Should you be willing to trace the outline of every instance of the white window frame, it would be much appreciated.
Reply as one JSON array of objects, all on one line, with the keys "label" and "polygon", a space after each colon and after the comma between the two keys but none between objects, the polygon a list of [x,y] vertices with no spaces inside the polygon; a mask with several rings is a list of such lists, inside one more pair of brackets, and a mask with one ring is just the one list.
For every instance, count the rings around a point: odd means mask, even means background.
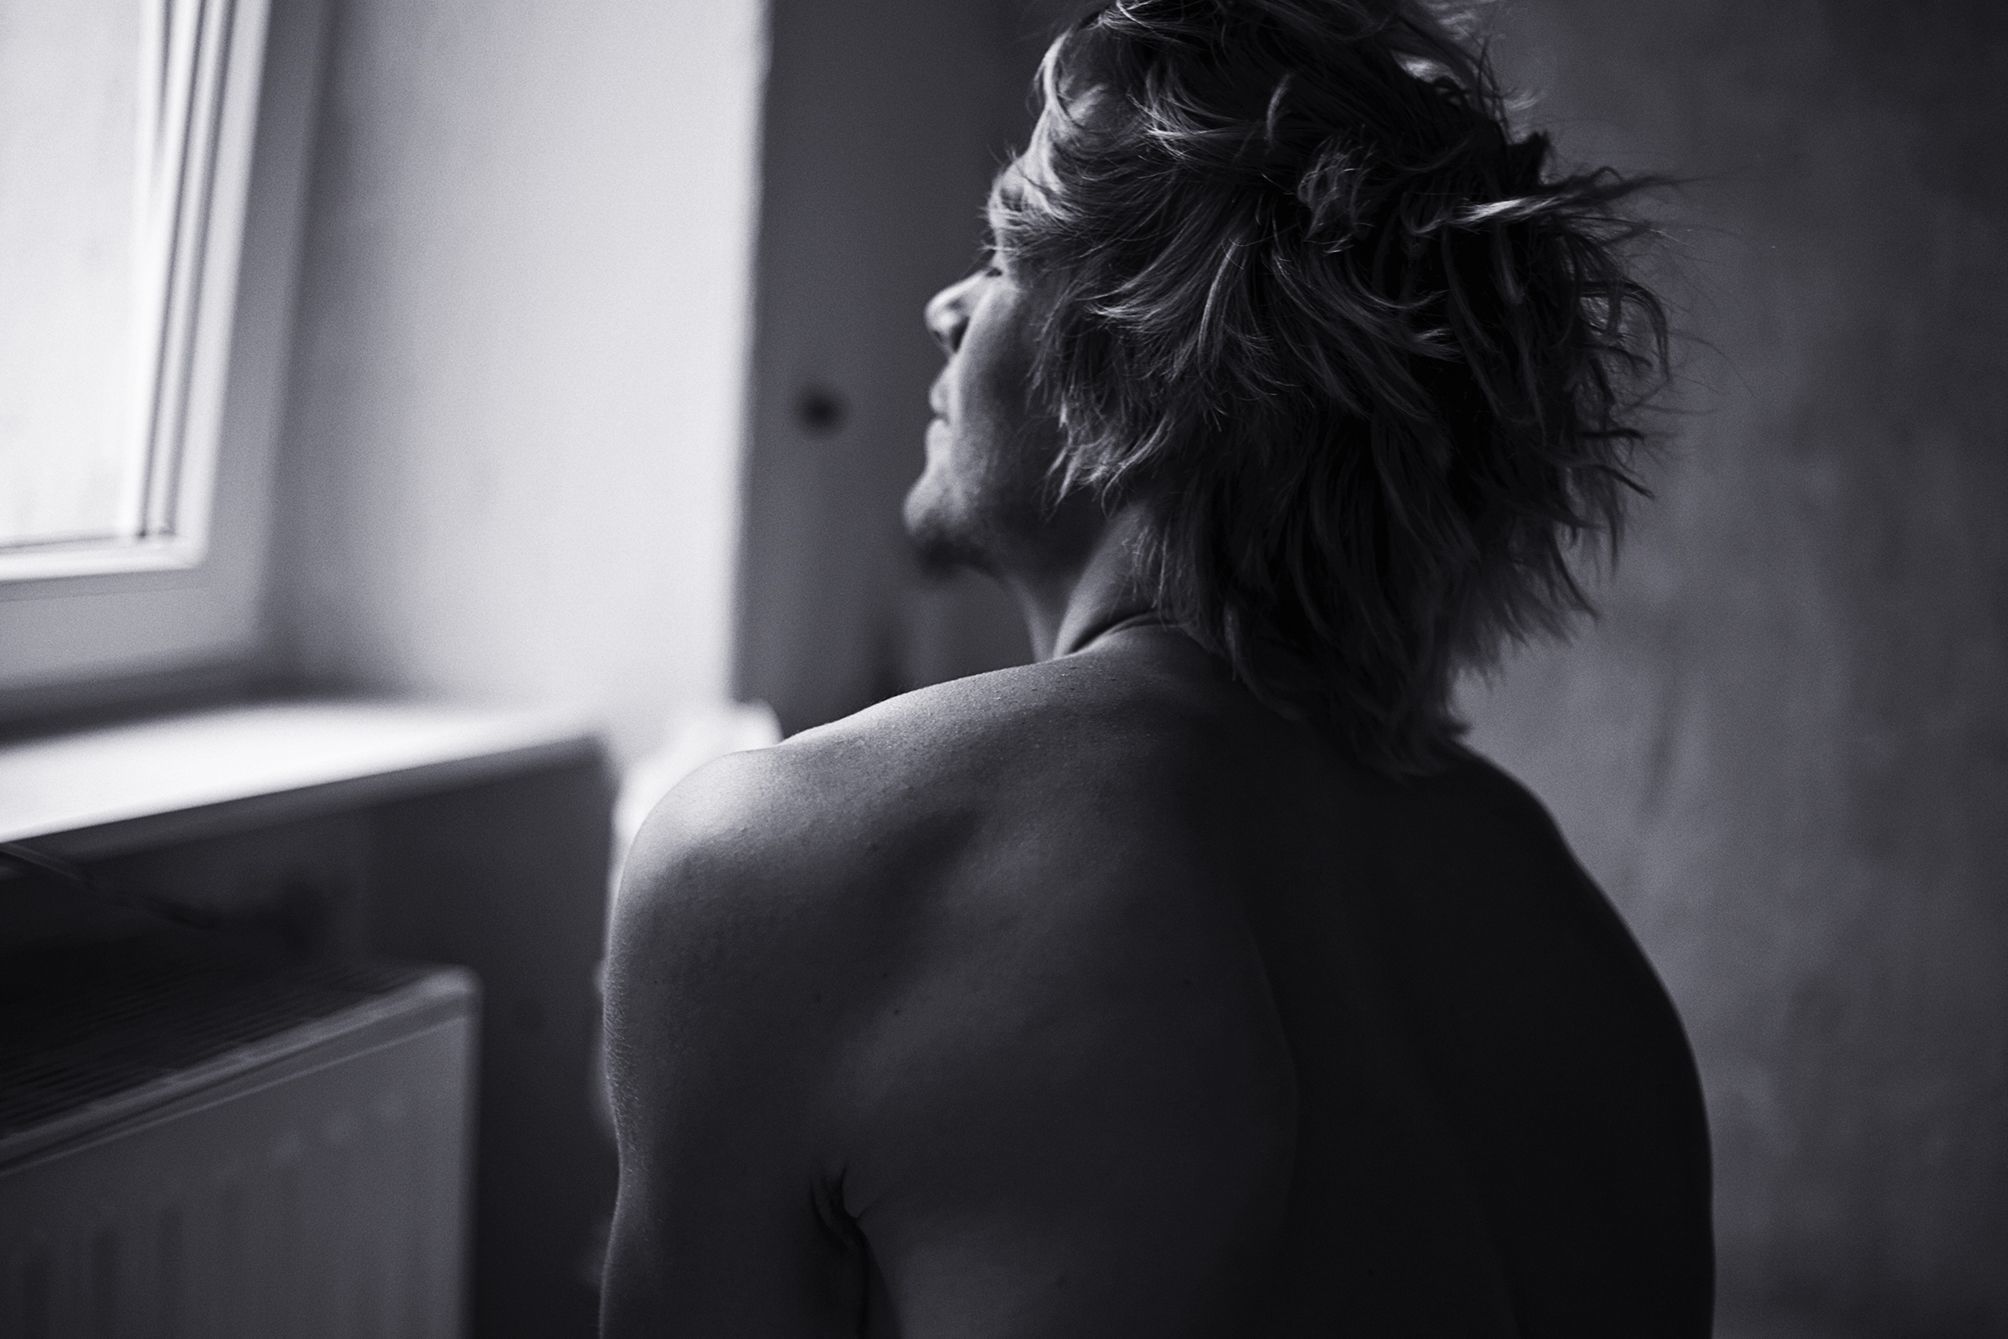
[{"label": "white window frame", "polygon": [[220,62],[212,149],[208,150],[209,207],[201,229],[199,282],[188,287],[185,386],[176,415],[187,453],[174,488],[171,531],[107,552],[21,553],[0,588],[0,732],[44,717],[267,678],[277,651],[266,600],[268,538],[284,420],[285,391],[330,8],[321,0],[235,0],[216,11],[227,16],[228,60]]},{"label": "white window frame", "polygon": [[133,362],[135,451],[145,461],[122,504],[121,536],[0,546],[0,582],[195,567],[206,556],[214,498],[221,412],[264,56],[267,0],[179,0],[179,15],[167,0],[151,0],[147,13],[149,40],[160,45],[162,87],[142,89],[143,145],[151,146],[135,167],[168,184],[162,189],[139,187],[150,211],[140,235],[135,306],[143,327]]}]

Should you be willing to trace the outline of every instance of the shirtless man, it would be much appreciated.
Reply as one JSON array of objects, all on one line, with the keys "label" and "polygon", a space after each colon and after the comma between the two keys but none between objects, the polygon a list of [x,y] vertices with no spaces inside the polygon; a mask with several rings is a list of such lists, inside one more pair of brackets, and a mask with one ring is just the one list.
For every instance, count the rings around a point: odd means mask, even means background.
[{"label": "shirtless man", "polygon": [[608,1028],[622,1179],[605,1283],[604,1331],[617,1336],[1706,1336],[1712,1304],[1708,1153],[1699,1086],[1679,1021],[1647,962],[1530,795],[1456,742],[1451,676],[1569,606],[1568,541],[1617,521],[1626,460],[1625,385],[1652,364],[1658,309],[1619,264],[1621,182],[1551,172],[1544,141],[1507,136],[1483,63],[1423,9],[1391,0],[1124,0],[1077,25],[1047,54],[1039,128],[992,193],[990,263],[933,299],[926,320],[948,354],[906,520],[925,553],[989,571],[1021,600],[1038,663],[913,692],[765,751],[728,756],[677,787],[645,827],[614,915]]}]

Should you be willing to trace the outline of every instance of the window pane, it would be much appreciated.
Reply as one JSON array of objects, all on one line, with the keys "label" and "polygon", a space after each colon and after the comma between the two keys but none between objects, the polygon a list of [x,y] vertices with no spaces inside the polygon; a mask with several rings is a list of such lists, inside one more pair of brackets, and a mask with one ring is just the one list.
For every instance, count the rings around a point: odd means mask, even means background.
[{"label": "window pane", "polygon": [[[146,0],[0,0],[0,546],[68,540],[132,538],[142,523],[146,462],[141,418],[149,406],[136,377],[150,337],[142,320],[148,197],[142,172],[154,166],[141,138],[158,119],[168,44],[161,35],[162,15]],[[143,67],[142,48],[153,50],[155,69]]]}]

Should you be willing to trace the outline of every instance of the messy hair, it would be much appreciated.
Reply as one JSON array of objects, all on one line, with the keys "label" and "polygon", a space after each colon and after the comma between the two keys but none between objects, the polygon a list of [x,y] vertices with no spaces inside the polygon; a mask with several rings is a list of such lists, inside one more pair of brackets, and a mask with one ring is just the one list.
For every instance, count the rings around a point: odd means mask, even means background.
[{"label": "messy hair", "polygon": [[1039,76],[1043,135],[1026,170],[1004,174],[992,203],[1000,247],[1045,296],[1033,381],[1064,430],[1057,490],[1088,490],[1109,506],[1135,498],[1147,519],[1138,554],[1163,612],[1218,655],[1266,702],[1331,730],[1364,763],[1395,775],[1431,770],[1463,731],[1450,702],[1456,674],[1590,607],[1569,559],[1584,540],[1605,536],[1614,555],[1628,495],[1643,491],[1634,469],[1638,411],[1666,368],[1665,311],[1630,270],[1630,245],[1648,233],[1622,206],[1644,183],[1612,171],[1559,171],[1547,136],[1513,132],[1501,92],[1470,27],[1423,0],[1117,0],[1080,21],[1049,48]]}]

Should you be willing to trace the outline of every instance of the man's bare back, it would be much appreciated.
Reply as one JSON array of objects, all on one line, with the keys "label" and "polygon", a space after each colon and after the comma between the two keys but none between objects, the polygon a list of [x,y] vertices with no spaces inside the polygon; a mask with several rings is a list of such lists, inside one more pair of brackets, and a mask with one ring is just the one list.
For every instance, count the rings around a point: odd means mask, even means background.
[{"label": "man's bare back", "polygon": [[1147,622],[1122,627],[1057,660],[922,690],[764,752],[729,757],[681,786],[645,830],[616,914],[611,1028],[624,1183],[608,1281],[607,1328],[713,1335],[1691,1335],[1707,1331],[1709,1247],[1706,1138],[1698,1087],[1680,1027],[1654,976],[1534,800],[1476,757],[1423,782],[1392,783],[1345,763],[1312,732],[1263,708],[1182,635]]}]

